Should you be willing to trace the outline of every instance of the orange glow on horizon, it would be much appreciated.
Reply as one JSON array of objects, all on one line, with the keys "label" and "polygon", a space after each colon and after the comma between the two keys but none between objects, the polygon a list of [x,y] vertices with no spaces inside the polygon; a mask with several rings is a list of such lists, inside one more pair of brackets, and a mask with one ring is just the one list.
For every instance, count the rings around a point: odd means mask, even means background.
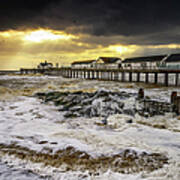
[{"label": "orange glow on horizon", "polygon": [[[35,67],[42,59],[46,59],[49,62],[55,63],[59,63],[59,65],[68,65],[72,62],[78,60],[96,59],[101,56],[112,57],[119,57],[123,59],[128,57],[141,56],[145,56],[143,52],[154,52],[157,54],[162,49],[167,55],[166,51],[176,49],[180,49],[180,44],[139,45],[137,44],[129,45],[119,44],[121,43],[113,44],[110,43],[105,45],[99,43],[96,37],[88,35],[88,36],[81,34],[76,35],[72,34],[69,34],[64,31],[60,31],[48,29],[30,29],[28,30],[11,30],[0,32],[0,69],[16,69],[22,67]],[[94,37],[96,41],[93,39]]]}]

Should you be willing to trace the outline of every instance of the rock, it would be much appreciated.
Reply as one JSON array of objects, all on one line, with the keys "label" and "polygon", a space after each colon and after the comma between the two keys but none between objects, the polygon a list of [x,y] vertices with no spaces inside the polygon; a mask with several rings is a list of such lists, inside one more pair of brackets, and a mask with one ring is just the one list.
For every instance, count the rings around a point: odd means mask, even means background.
[{"label": "rock", "polygon": [[74,106],[69,109],[71,111],[78,111],[82,109],[82,106]]},{"label": "rock", "polygon": [[107,117],[105,117],[102,121],[103,124],[106,125],[108,124]]},{"label": "rock", "polygon": [[135,116],[135,110],[131,109],[125,109],[124,108],[123,113],[131,116]]},{"label": "rock", "polygon": [[133,123],[133,121],[134,120],[130,119],[125,122],[127,123]]},{"label": "rock", "polygon": [[69,118],[73,118],[78,117],[78,116],[70,111],[68,111],[64,116],[64,117]]},{"label": "rock", "polygon": [[40,98],[45,97],[46,93],[42,92],[39,92],[34,95],[35,96],[36,96]]},{"label": "rock", "polygon": [[93,93],[89,93],[80,91],[69,93],[71,92],[59,92],[57,91],[45,93],[41,93],[37,94],[39,96],[37,97],[42,97],[44,98],[44,102],[48,102],[50,101],[54,102],[55,107],[56,106],[61,106],[58,111],[64,111],[66,112],[64,116],[67,117],[77,117],[81,116],[88,117],[99,117],[97,116],[106,117],[115,114],[119,114],[123,112],[124,103],[120,101],[122,100],[121,99],[129,97],[128,93],[122,92],[118,93],[104,90],[101,89]]}]

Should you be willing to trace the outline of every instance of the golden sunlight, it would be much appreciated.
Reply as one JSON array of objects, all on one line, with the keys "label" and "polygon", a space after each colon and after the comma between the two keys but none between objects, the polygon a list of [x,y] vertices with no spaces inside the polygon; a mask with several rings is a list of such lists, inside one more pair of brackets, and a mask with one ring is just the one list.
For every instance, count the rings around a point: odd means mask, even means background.
[{"label": "golden sunlight", "polygon": [[27,34],[24,38],[24,40],[29,41],[36,42],[40,42],[48,40],[56,40],[60,39],[67,40],[71,39],[75,36],[64,34],[66,33],[60,32],[54,32],[50,30],[37,30],[32,32],[31,32]]},{"label": "golden sunlight", "polygon": [[25,34],[26,33],[22,31],[8,30],[9,31],[1,32],[0,31],[0,36],[4,38],[10,38],[14,37],[18,38],[24,36]]},{"label": "golden sunlight", "polygon": [[110,45],[109,48],[111,51],[115,51],[119,53],[120,54],[131,53],[137,50],[138,47],[135,45],[126,45],[128,46],[120,45]]}]

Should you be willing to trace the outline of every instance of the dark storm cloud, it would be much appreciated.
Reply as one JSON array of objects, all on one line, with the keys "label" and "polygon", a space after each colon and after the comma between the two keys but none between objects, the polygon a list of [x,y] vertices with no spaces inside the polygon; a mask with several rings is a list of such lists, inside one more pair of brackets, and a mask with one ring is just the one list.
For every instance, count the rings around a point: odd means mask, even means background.
[{"label": "dark storm cloud", "polygon": [[180,13],[179,9],[180,3],[178,0],[168,0],[166,1],[158,0],[95,0],[1,0],[0,9],[0,29],[1,31],[9,29],[30,28],[35,28],[39,27],[50,28],[58,30],[65,30],[71,33],[81,33],[90,34],[96,36],[121,36],[128,37],[127,43],[149,44],[168,43],[180,43],[179,26],[180,28]]}]

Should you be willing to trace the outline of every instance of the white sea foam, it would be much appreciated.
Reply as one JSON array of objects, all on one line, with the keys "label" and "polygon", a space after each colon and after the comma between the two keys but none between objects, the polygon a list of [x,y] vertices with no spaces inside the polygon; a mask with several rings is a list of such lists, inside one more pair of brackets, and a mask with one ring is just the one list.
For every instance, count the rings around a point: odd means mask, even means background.
[{"label": "white sea foam", "polygon": [[[108,126],[99,126],[98,123],[101,122],[101,117],[89,119],[85,118],[68,119],[64,119],[63,114],[57,111],[56,107],[50,104],[44,104],[39,100],[33,97],[22,96],[17,96],[12,99],[4,99],[0,101],[0,143],[9,145],[14,142],[23,147],[26,147],[37,152],[41,152],[47,147],[52,149],[54,153],[61,149],[71,146],[78,150],[86,152],[90,154],[94,157],[104,154],[112,155],[121,151],[127,148],[132,149],[140,153],[145,151],[151,153],[151,152],[164,153],[169,157],[169,164],[160,169],[150,173],[143,172],[138,174],[123,174],[111,171],[111,169],[104,173],[91,175],[87,172],[76,171],[62,172],[63,168],[61,169],[56,168],[21,160],[11,156],[1,156],[1,159],[18,167],[22,167],[22,163],[27,168],[39,173],[46,173],[56,179],[64,179],[75,180],[79,179],[110,180],[119,180],[123,179],[134,180],[148,179],[149,180],[180,179],[180,174],[179,170],[180,164],[180,131],[180,121],[170,113],[163,116],[157,116],[150,118],[144,118],[137,115],[134,117],[121,114],[108,117]],[[101,88],[116,91],[124,91],[133,93],[137,93],[138,89],[134,89],[135,85],[130,88],[124,88],[122,84],[115,82],[109,82],[68,80],[57,77],[43,77],[1,76],[0,80],[8,80],[23,81],[24,85],[30,82],[36,84],[40,81],[47,82],[41,87],[35,85],[36,89],[32,92],[45,91],[51,90],[52,86],[56,90],[64,90],[71,91],[82,89],[91,91]],[[145,95],[158,99],[169,100],[169,98],[172,88],[166,88],[162,89],[149,89],[145,90]],[[124,100],[126,108],[133,108],[135,101],[135,97]],[[156,124],[165,126],[164,129],[157,128]],[[132,119],[132,123],[127,123],[128,119]],[[95,104],[98,106],[98,102]],[[46,143],[41,143],[43,141]]]}]

